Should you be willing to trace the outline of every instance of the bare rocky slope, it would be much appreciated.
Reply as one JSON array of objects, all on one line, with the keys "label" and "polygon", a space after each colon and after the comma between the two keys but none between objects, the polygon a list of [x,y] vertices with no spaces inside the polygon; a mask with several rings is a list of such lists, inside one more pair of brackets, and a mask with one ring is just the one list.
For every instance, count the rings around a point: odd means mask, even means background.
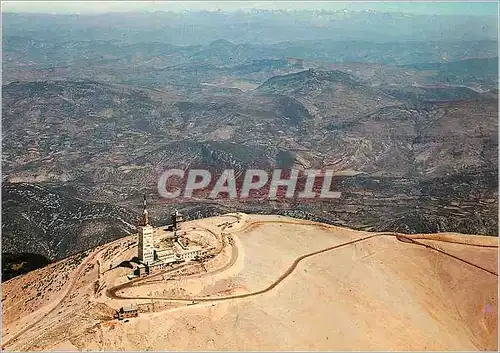
[{"label": "bare rocky slope", "polygon": [[[385,89],[370,86],[352,75],[338,71],[306,70],[298,73],[271,78],[252,92],[218,94],[208,91],[185,97],[178,93],[87,81],[14,82],[3,87],[3,169],[4,187],[3,210],[4,252],[33,252],[57,259],[112,239],[133,229],[142,193],[147,192],[151,201],[153,222],[163,223],[170,209],[179,208],[190,218],[221,214],[231,209],[259,213],[277,213],[365,229],[413,232],[454,231],[497,235],[497,98],[491,93],[479,94],[464,100],[429,101],[429,92],[415,102]],[[246,202],[222,200],[173,204],[166,210],[158,199],[156,186],[159,175],[165,168],[207,168],[220,173],[223,169],[326,168],[364,172],[360,177],[345,177],[339,187],[344,194],[341,200],[305,204],[292,200],[284,200],[278,205],[268,201]],[[57,197],[61,192],[71,198],[57,214],[43,203],[36,207],[24,194],[26,189],[47,190]],[[104,215],[99,213],[95,201],[102,202]],[[83,208],[82,214],[71,215],[72,209]]]},{"label": "bare rocky slope", "polygon": [[[280,216],[254,216],[233,213],[186,223],[182,227],[189,234],[203,232],[217,239],[229,237],[221,253],[201,266],[197,263],[178,271],[170,269],[129,283],[125,276],[133,270],[126,265],[137,253],[137,237],[130,236],[68,258],[2,283],[3,347],[8,350],[322,350],[481,350],[496,351],[498,347],[498,238],[452,233],[406,235],[399,233],[370,233]],[[131,304],[139,305],[139,316],[125,321],[113,320],[113,311]]]},{"label": "bare rocky slope", "polygon": [[[456,16],[432,16],[364,11],[254,11],[238,14],[211,12],[85,15],[6,14],[3,18],[2,131],[2,179],[8,190],[1,212],[6,220],[4,246],[9,252],[9,267],[19,269],[32,253],[56,259],[127,234],[127,222],[133,227],[143,192],[149,194],[152,221],[162,225],[171,210],[178,207],[191,219],[238,210],[256,213],[283,214],[368,230],[396,230],[410,233],[443,230],[497,235],[498,64],[497,21],[492,17]],[[340,185],[344,198],[334,202],[301,203],[296,200],[239,202],[224,200],[163,203],[156,189],[159,174],[167,168],[204,167],[218,173],[223,169],[326,168],[358,174],[358,178],[345,178]],[[63,210],[56,209],[21,196],[27,187],[40,187],[39,191],[67,201]],[[97,203],[105,208],[105,213],[91,214]],[[83,210],[82,217],[73,215],[73,203]],[[50,219],[62,217],[49,228]]]}]

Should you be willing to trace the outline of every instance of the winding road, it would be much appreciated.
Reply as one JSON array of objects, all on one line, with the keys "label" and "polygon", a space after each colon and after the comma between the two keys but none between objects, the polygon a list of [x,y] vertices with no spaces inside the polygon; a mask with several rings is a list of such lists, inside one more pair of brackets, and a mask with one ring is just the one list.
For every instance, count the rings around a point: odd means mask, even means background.
[{"label": "winding road", "polygon": [[[153,299],[174,302],[209,302],[239,299],[263,294],[272,290],[293,273],[301,261],[307,258],[323,253],[381,236],[387,236],[396,237],[398,240],[422,246],[431,249],[469,265],[498,277],[497,273],[428,244],[417,241],[419,235],[406,235],[401,233],[385,232],[380,232],[329,247],[300,256],[293,261],[293,262],[281,276],[264,289],[248,293],[228,296],[210,297],[184,297],[186,298],[173,297],[129,296],[117,294],[118,291],[121,290],[146,279],[139,279],[133,283],[130,282],[108,289],[107,294],[110,298],[131,300],[136,299],[144,299],[149,300]],[[335,229],[339,227],[310,221],[273,220],[267,221],[250,221],[244,227],[234,230],[235,233],[244,231],[254,227],[272,223],[277,224],[293,224]],[[471,244],[467,242],[461,242],[457,240],[441,238],[433,239],[422,237],[424,239],[470,246],[493,248],[499,248],[495,245],[485,245]],[[231,262],[235,263],[234,257]],[[206,273],[209,275],[214,273]]]},{"label": "winding road", "polygon": [[[388,232],[370,234],[366,236],[305,254],[297,257],[281,276],[265,288],[253,292],[235,295],[215,297],[188,297],[184,298],[174,297],[125,296],[116,293],[121,290],[132,286],[147,285],[147,281],[155,277],[185,269],[195,265],[190,264],[162,271],[143,278],[138,278],[108,289],[105,294],[112,299],[132,300],[143,299],[149,300],[153,299],[174,302],[213,302],[246,298],[263,294],[272,290],[294,272],[300,262],[310,257],[369,240],[375,237],[384,236],[396,237],[398,240],[426,247],[461,262],[498,277],[497,273],[431,245],[420,242],[416,239],[428,240],[489,248],[498,248],[498,245],[488,245],[472,244],[465,241],[461,242],[455,239],[437,238],[430,238],[422,236]],[[70,296],[82,272],[88,263],[94,260],[97,255],[108,247],[105,247],[99,251],[95,251],[82,262],[77,269],[75,274],[64,295],[50,310],[2,344],[2,350],[7,345],[13,343],[21,336],[34,327],[43,319],[58,309],[60,305]],[[248,222],[242,227],[231,231],[237,233],[266,224],[291,224],[332,229],[336,229],[340,227],[311,221],[299,220],[257,220]],[[204,275],[210,275],[221,272],[232,266],[239,255],[237,247],[233,242],[231,260],[221,268]],[[226,228],[240,221],[242,217],[232,214],[226,214],[237,219],[233,222],[226,222],[221,228],[221,240],[223,244],[222,249],[226,241],[224,232]],[[208,231],[217,237],[216,233],[206,228],[196,227]]]},{"label": "winding road", "polygon": [[[92,251],[92,253],[84,259],[82,263],[78,266],[74,275],[70,283],[66,288],[65,293],[61,299],[53,304],[54,306],[47,312],[42,316],[34,321],[23,329],[7,340],[2,342],[2,351],[6,345],[17,340],[20,336],[24,334],[34,327],[42,320],[57,310],[64,301],[71,295],[74,288],[82,272],[89,263],[99,254],[107,248],[104,248],[98,251]],[[111,243],[121,240],[119,239]]]}]

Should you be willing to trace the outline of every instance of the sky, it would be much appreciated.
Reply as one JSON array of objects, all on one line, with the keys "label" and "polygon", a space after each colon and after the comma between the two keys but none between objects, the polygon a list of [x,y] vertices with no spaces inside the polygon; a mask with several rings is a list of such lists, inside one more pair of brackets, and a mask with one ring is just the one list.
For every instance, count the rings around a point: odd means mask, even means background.
[{"label": "sky", "polygon": [[346,9],[354,11],[369,10],[384,12],[402,12],[418,14],[453,15],[461,15],[498,16],[498,1],[469,1],[465,2],[449,1],[404,2],[400,1],[388,1],[384,2],[374,1],[286,1],[94,1],[2,1],[2,12],[20,12],[66,14],[94,14],[110,12],[116,12],[187,11],[200,10],[233,12],[233,11],[254,9],[277,10],[337,10]]}]

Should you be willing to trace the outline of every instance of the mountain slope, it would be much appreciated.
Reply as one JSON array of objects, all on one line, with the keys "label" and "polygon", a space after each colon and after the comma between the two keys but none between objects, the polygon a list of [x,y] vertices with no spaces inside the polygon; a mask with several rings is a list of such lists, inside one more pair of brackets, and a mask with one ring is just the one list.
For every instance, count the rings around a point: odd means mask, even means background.
[{"label": "mountain slope", "polygon": [[453,84],[466,84],[475,83],[483,86],[487,88],[493,88],[497,86],[498,82],[498,57],[491,58],[475,58],[449,62],[445,63],[424,63],[408,65],[406,67],[424,71],[430,71],[434,73],[432,79],[436,79],[442,82]]},{"label": "mountain slope", "polygon": [[[88,81],[69,81],[18,82],[5,85],[3,91],[3,181],[12,183],[27,182],[58,187],[65,185],[76,190],[69,196],[137,209],[144,191],[151,195],[151,218],[162,223],[175,206],[191,217],[217,214],[232,208],[259,213],[278,213],[331,222],[361,229],[388,229],[412,232],[438,230],[464,231],[482,234],[497,234],[497,203],[488,201],[498,193],[496,184],[488,182],[498,177],[497,156],[498,105],[495,93],[479,94],[467,100],[436,101],[448,94],[455,99],[456,89],[443,87],[438,93],[428,89],[424,97],[417,95],[412,102],[398,86],[388,93],[385,87],[369,85],[347,73],[337,71],[308,70],[272,78],[255,90],[221,95],[197,91],[191,95]],[[168,168],[206,168],[220,173],[225,168],[240,170],[259,168],[270,171],[277,167],[283,168],[348,170],[372,174],[367,182],[347,179],[343,200],[300,204],[294,200],[249,202],[222,200],[166,204],[158,196],[157,185],[160,174]],[[4,203],[4,214],[13,214],[3,245],[10,251],[39,253],[54,259],[86,248],[82,244],[90,244],[90,234],[103,230],[109,236],[122,235],[126,225],[117,223],[115,215],[132,224],[133,215],[113,209],[88,224],[76,218],[68,239],[61,239],[67,225],[54,222],[55,228],[47,227],[52,218],[67,211],[39,205],[41,214],[37,217],[30,198],[17,195],[14,202]],[[437,189],[422,195],[419,185],[434,180],[444,188],[451,188],[447,196]],[[469,183],[473,175],[482,175],[466,194],[460,184]],[[16,240],[17,234],[23,234],[31,240],[30,249],[22,249],[24,243]],[[77,199],[74,203],[85,210],[90,218],[92,212]],[[383,189],[370,187],[378,183],[385,185]],[[57,232],[54,239],[44,232]],[[111,220],[109,230],[103,223]],[[477,215],[470,208],[474,202]],[[406,217],[412,211],[416,217]]]},{"label": "mountain slope", "polygon": [[63,194],[46,186],[26,183],[3,183],[2,190],[2,252],[20,253],[30,252],[43,255],[52,260],[62,258],[120,237],[135,232],[136,215],[125,209],[103,203],[89,202]]},{"label": "mountain slope", "polygon": [[[232,223],[224,232],[233,240],[224,246],[228,249],[206,263],[206,269],[195,264],[177,273],[171,270],[129,282],[125,279],[131,268],[115,266],[137,254],[136,239],[132,236],[102,246],[89,253],[77,255],[2,284],[3,338],[7,350],[197,350],[350,350],[497,350],[498,278],[498,238],[449,233],[436,235],[420,234],[412,236],[368,233],[280,216],[232,214],[185,223],[182,227],[187,233],[208,231],[220,237],[222,225]],[[139,306],[139,316],[125,321],[113,320],[113,311],[132,304]]]}]

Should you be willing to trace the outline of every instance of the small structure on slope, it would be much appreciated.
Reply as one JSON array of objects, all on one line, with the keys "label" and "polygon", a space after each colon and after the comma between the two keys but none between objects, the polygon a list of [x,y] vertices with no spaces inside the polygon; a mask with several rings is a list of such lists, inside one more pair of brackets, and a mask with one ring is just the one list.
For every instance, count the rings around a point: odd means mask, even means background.
[{"label": "small structure on slope", "polygon": [[119,320],[138,316],[138,309],[137,305],[131,304],[132,305],[122,307],[117,311],[115,313],[114,317]]}]

